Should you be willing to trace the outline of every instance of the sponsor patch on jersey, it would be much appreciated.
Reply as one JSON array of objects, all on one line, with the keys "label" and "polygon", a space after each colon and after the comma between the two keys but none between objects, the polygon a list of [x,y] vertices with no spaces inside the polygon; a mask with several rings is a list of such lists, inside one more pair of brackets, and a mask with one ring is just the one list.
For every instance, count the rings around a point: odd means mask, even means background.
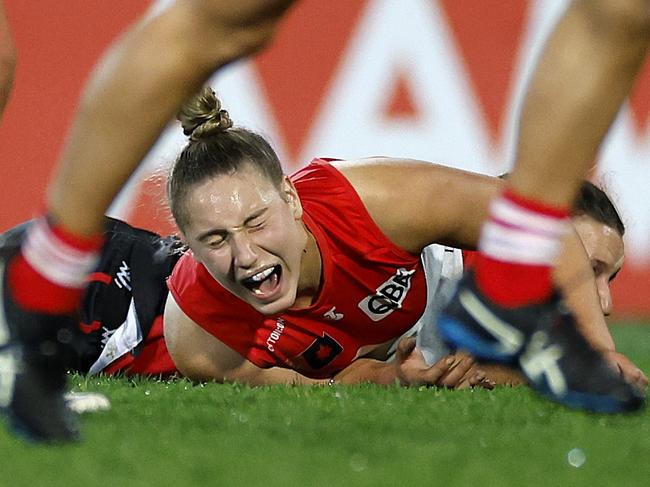
[{"label": "sponsor patch on jersey", "polygon": [[404,300],[410,289],[412,276],[414,275],[416,269],[410,270],[403,268],[399,268],[393,276],[378,287],[375,294],[366,297],[358,304],[359,308],[373,321],[379,321],[389,316],[392,312],[401,307]]},{"label": "sponsor patch on jersey", "polygon": [[275,328],[270,334],[266,341],[266,345],[268,350],[273,353],[275,349],[274,345],[279,341],[285,328],[285,322],[282,318],[278,318],[276,323]]},{"label": "sponsor patch on jersey", "polygon": [[343,347],[333,338],[324,331],[322,337],[317,338],[301,355],[313,370],[321,369],[330,363],[343,351]]}]

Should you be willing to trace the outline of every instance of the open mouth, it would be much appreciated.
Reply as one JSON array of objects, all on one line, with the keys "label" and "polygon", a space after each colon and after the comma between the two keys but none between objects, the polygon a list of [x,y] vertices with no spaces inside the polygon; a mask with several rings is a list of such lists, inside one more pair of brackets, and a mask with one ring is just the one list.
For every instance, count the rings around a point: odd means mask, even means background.
[{"label": "open mouth", "polygon": [[268,297],[276,291],[280,282],[282,271],[281,265],[277,265],[263,270],[243,280],[242,284],[254,294],[257,298],[264,298]]}]

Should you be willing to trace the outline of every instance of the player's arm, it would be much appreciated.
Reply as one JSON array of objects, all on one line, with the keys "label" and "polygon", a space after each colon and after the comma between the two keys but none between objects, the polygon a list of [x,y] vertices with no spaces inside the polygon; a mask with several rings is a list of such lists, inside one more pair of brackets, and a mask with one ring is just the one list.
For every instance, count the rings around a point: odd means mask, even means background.
[{"label": "player's arm", "polygon": [[434,242],[464,249],[474,249],[478,242],[482,223],[487,215],[489,202],[503,184],[502,180],[423,161],[388,158],[372,158],[364,160],[335,162],[335,165],[352,184],[377,225],[397,246],[418,255],[424,247]]},{"label": "player's arm", "polygon": [[12,89],[17,58],[16,49],[9,25],[3,0],[0,0],[0,118],[1,118],[9,98]]},{"label": "player's arm", "polygon": [[[254,386],[276,384],[299,385],[325,385],[330,381],[309,378],[293,370],[277,367],[265,369],[256,366],[216,338],[205,331],[185,314],[170,294],[166,304],[164,319],[164,331],[167,348],[177,368],[181,374],[194,380],[209,380],[219,382],[239,382]],[[426,365],[420,353],[414,350],[415,342],[411,339],[400,344],[397,353],[397,359],[393,362],[362,358],[356,360],[334,377],[336,382],[342,384],[373,383],[387,385],[399,383],[403,385],[436,385],[461,388],[479,385],[485,376],[473,368],[474,362],[466,357],[459,357],[449,361],[447,357],[430,367]]]},{"label": "player's arm", "polygon": [[166,303],[164,315],[164,334],[167,348],[177,368],[181,374],[194,380],[210,380],[218,382],[241,382],[251,385],[290,384],[309,385],[327,382],[308,378],[292,370],[280,368],[263,369],[256,366],[202,328],[184,313],[170,294]]},{"label": "player's arm", "polygon": [[574,310],[581,333],[600,351],[615,350],[615,345],[610,333],[601,307],[592,269],[582,242],[575,232],[570,232],[563,240],[562,251],[553,270],[554,281],[559,284],[562,290],[564,298],[570,309]]},{"label": "player's arm", "polygon": [[585,249],[576,233],[572,232],[564,240],[562,250],[554,270],[554,280],[562,284],[561,288],[566,302],[576,315],[579,328],[585,337],[613,363],[618,367],[622,375],[630,382],[644,388],[648,386],[648,379],[638,367],[622,354],[616,352],[615,345],[600,305],[596,286]]},{"label": "player's arm", "polygon": [[405,386],[434,386],[461,389],[478,386],[491,389],[494,384],[483,369],[478,367],[471,356],[467,354],[460,353],[443,357],[431,366],[427,364],[422,354],[416,347],[416,337],[407,337],[400,340],[396,350],[394,359],[390,361],[384,361],[368,358],[359,358],[335,376],[335,380],[339,383],[348,384],[367,382],[385,385],[399,384]]},{"label": "player's arm", "polygon": [[[355,188],[373,219],[388,238],[400,247],[414,253],[419,253],[423,247],[432,243],[439,243],[462,248],[475,248],[478,242],[482,223],[485,219],[490,201],[503,184],[502,180],[421,161],[381,158],[349,162],[335,163]],[[554,277],[558,286],[563,290],[583,332],[595,347],[601,350],[614,350],[614,343],[601,310],[590,264],[583,246],[575,232],[570,232],[566,237],[562,253],[555,271]]]},{"label": "player's arm", "polygon": [[[164,332],[167,348],[177,368],[181,374],[194,380],[210,380],[218,382],[239,382],[254,386],[275,384],[308,385],[326,385],[329,380],[317,380],[306,377],[293,370],[276,367],[265,369],[256,366],[219,340],[204,330],[183,312],[175,301],[172,295],[169,295],[165,308],[164,321]],[[349,374],[344,374],[345,378],[341,383],[376,382],[387,377],[383,373],[387,368],[384,363],[376,360],[361,359],[356,361]],[[393,379],[386,383],[394,383]]]},{"label": "player's arm", "polygon": [[[306,377],[293,370],[276,367],[268,369],[257,367],[238,353],[204,330],[183,312],[170,293],[166,304],[164,316],[164,333],[168,350],[176,366],[181,374],[195,380],[211,380],[219,382],[240,382],[252,385],[285,384],[312,385],[327,384],[328,380],[317,380]],[[342,383],[368,382],[394,383],[396,377],[387,378],[385,372],[388,368],[384,362],[368,359],[359,359],[348,373],[340,377]]]}]

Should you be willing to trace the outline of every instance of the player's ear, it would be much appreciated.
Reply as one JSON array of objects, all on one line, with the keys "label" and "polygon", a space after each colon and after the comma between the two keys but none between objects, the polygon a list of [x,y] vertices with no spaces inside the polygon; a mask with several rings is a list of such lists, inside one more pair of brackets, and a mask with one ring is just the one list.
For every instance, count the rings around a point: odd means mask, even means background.
[{"label": "player's ear", "polygon": [[291,208],[295,219],[297,220],[302,218],[303,211],[301,203],[299,196],[295,187],[291,181],[287,176],[284,176],[281,186],[281,194],[283,198]]}]

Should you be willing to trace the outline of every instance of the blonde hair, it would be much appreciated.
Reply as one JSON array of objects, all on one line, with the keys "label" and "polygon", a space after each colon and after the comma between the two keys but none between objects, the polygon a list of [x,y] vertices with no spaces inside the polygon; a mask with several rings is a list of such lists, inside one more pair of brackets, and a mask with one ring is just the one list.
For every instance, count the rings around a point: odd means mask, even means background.
[{"label": "blonde hair", "polygon": [[244,165],[254,165],[279,189],[284,175],[278,157],[269,143],[261,135],[242,127],[235,126],[212,89],[206,86],[196,95],[187,101],[177,116],[189,140],[172,167],[168,178],[167,189],[169,206],[178,226],[182,230],[186,227],[191,218],[184,205],[185,198],[192,187],[208,179],[235,172]]},{"label": "blonde hair", "polygon": [[196,141],[231,128],[234,125],[227,111],[221,108],[221,103],[214,92],[210,87],[206,86],[200,92],[185,103],[177,117],[181,124],[185,135],[189,137],[190,141]]}]

